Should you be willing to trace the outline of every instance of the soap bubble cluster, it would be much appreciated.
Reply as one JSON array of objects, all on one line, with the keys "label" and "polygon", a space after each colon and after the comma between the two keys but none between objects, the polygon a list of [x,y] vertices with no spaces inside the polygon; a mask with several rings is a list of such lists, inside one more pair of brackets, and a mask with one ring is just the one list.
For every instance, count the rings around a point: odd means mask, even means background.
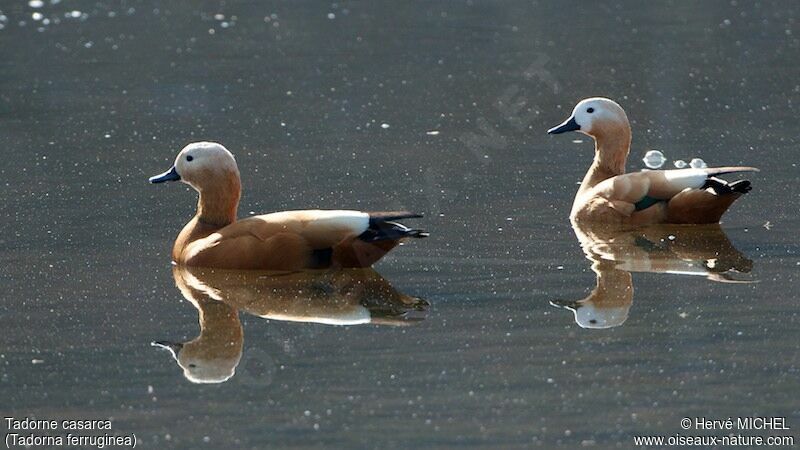
[{"label": "soap bubble cluster", "polygon": [[[660,150],[648,150],[642,160],[647,168],[648,169],[661,169],[668,160]],[[673,161],[673,164],[676,169],[681,169],[689,167],[694,168],[704,168],[708,167],[706,162],[700,158],[693,158],[689,163],[680,159]]]}]

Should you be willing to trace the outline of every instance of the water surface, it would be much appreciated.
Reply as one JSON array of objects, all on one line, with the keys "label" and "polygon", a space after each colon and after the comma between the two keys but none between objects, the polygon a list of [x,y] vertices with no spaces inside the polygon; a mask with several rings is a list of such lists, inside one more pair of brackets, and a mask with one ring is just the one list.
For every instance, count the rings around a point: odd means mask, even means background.
[{"label": "water surface", "polygon": [[[687,3],[401,2],[335,3],[98,2],[66,1],[33,9],[25,2],[4,2],[0,47],[1,258],[4,299],[0,306],[0,395],[3,415],[113,419],[116,433],[135,433],[146,448],[355,446],[360,447],[629,447],[636,434],[675,434],[683,417],[784,416],[793,428],[800,427],[797,291],[798,280],[797,105],[800,101],[797,3]],[[185,185],[149,186],[146,178],[167,168],[182,145],[200,138],[222,142],[236,155],[244,181],[240,215],[295,208],[409,209],[427,214],[420,223],[433,237],[400,247],[374,268],[392,292],[431,303],[404,325],[284,320],[236,305],[210,303],[231,323],[227,363],[239,358],[234,374],[221,383],[193,383],[168,352],[151,346],[152,341],[188,342],[201,335],[197,308],[177,287],[168,255],[173,239],[195,208],[195,196]],[[671,160],[701,157],[711,165],[755,165],[754,190],[735,204],[719,229],[704,233],[658,231],[583,247],[567,219],[574,192],[591,159],[591,143],[581,135],[549,137],[543,131],[564,119],[576,101],[593,94],[617,98],[632,119],[634,142],[628,170],[640,170],[645,151],[658,148]],[[596,326],[583,328],[574,303],[591,295],[599,279],[594,268],[611,271],[618,289]],[[335,295],[343,284],[327,281],[320,294]]]}]

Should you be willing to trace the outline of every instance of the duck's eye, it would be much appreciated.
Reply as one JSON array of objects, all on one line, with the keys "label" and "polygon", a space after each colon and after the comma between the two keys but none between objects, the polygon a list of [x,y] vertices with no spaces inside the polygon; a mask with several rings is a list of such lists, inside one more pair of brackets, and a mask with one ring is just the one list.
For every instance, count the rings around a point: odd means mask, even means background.
[{"label": "duck's eye", "polygon": [[192,155],[187,155],[186,158],[186,160],[190,162],[194,159]]},{"label": "duck's eye", "polygon": [[188,367],[191,368],[195,368],[197,367],[196,364],[189,364]]},{"label": "duck's eye", "polygon": [[592,113],[594,112],[594,108],[591,107],[587,109],[586,112],[591,114]]}]

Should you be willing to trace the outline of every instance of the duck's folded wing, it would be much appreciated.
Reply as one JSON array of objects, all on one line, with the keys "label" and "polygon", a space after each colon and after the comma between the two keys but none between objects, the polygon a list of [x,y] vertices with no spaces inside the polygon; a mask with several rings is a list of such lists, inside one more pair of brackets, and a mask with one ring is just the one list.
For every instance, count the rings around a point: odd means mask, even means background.
[{"label": "duck's folded wing", "polygon": [[633,205],[634,210],[645,209],[655,203],[669,200],[686,189],[699,189],[704,187],[711,177],[731,173],[759,171],[752,167],[721,167],[719,168],[704,168],[638,172],[616,176],[601,182],[591,191],[593,195],[599,196],[613,203]]},{"label": "duck's folded wing", "polygon": [[347,238],[357,236],[366,231],[369,226],[369,214],[364,212],[347,210],[299,210],[280,212],[251,217],[237,222],[220,231],[250,234],[264,240],[280,233],[287,233],[297,235],[307,242],[310,247],[315,249],[332,247]]}]

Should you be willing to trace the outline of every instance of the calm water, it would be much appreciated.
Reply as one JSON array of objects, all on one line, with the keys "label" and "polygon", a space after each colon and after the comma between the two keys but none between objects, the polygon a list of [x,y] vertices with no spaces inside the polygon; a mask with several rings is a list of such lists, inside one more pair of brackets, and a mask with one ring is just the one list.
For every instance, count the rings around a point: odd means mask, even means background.
[{"label": "calm water", "polygon": [[[795,2],[675,4],[503,2],[242,3],[66,0],[34,9],[23,1],[0,1],[0,114],[2,202],[0,336],[0,413],[21,418],[112,418],[114,433],[135,434],[145,448],[362,447],[630,447],[636,434],[683,434],[681,417],[780,416],[800,430],[800,319],[798,315],[798,107],[800,103],[800,10]],[[416,210],[433,237],[400,247],[369,272],[313,275],[287,280],[173,272],[168,254],[174,237],[193,212],[195,196],[185,185],[150,186],[145,179],[166,169],[182,145],[200,139],[218,140],[236,154],[245,185],[240,214],[307,207]],[[701,157],[711,165],[757,165],[753,191],[734,206],[720,228],[658,229],[623,235],[573,229],[567,219],[574,191],[591,158],[591,143],[581,135],[549,137],[543,131],[564,119],[578,99],[593,95],[614,97],[625,107],[634,127],[634,146],[628,168],[639,170],[645,150],[660,149],[672,160]],[[151,341],[185,343],[177,361]]]}]

